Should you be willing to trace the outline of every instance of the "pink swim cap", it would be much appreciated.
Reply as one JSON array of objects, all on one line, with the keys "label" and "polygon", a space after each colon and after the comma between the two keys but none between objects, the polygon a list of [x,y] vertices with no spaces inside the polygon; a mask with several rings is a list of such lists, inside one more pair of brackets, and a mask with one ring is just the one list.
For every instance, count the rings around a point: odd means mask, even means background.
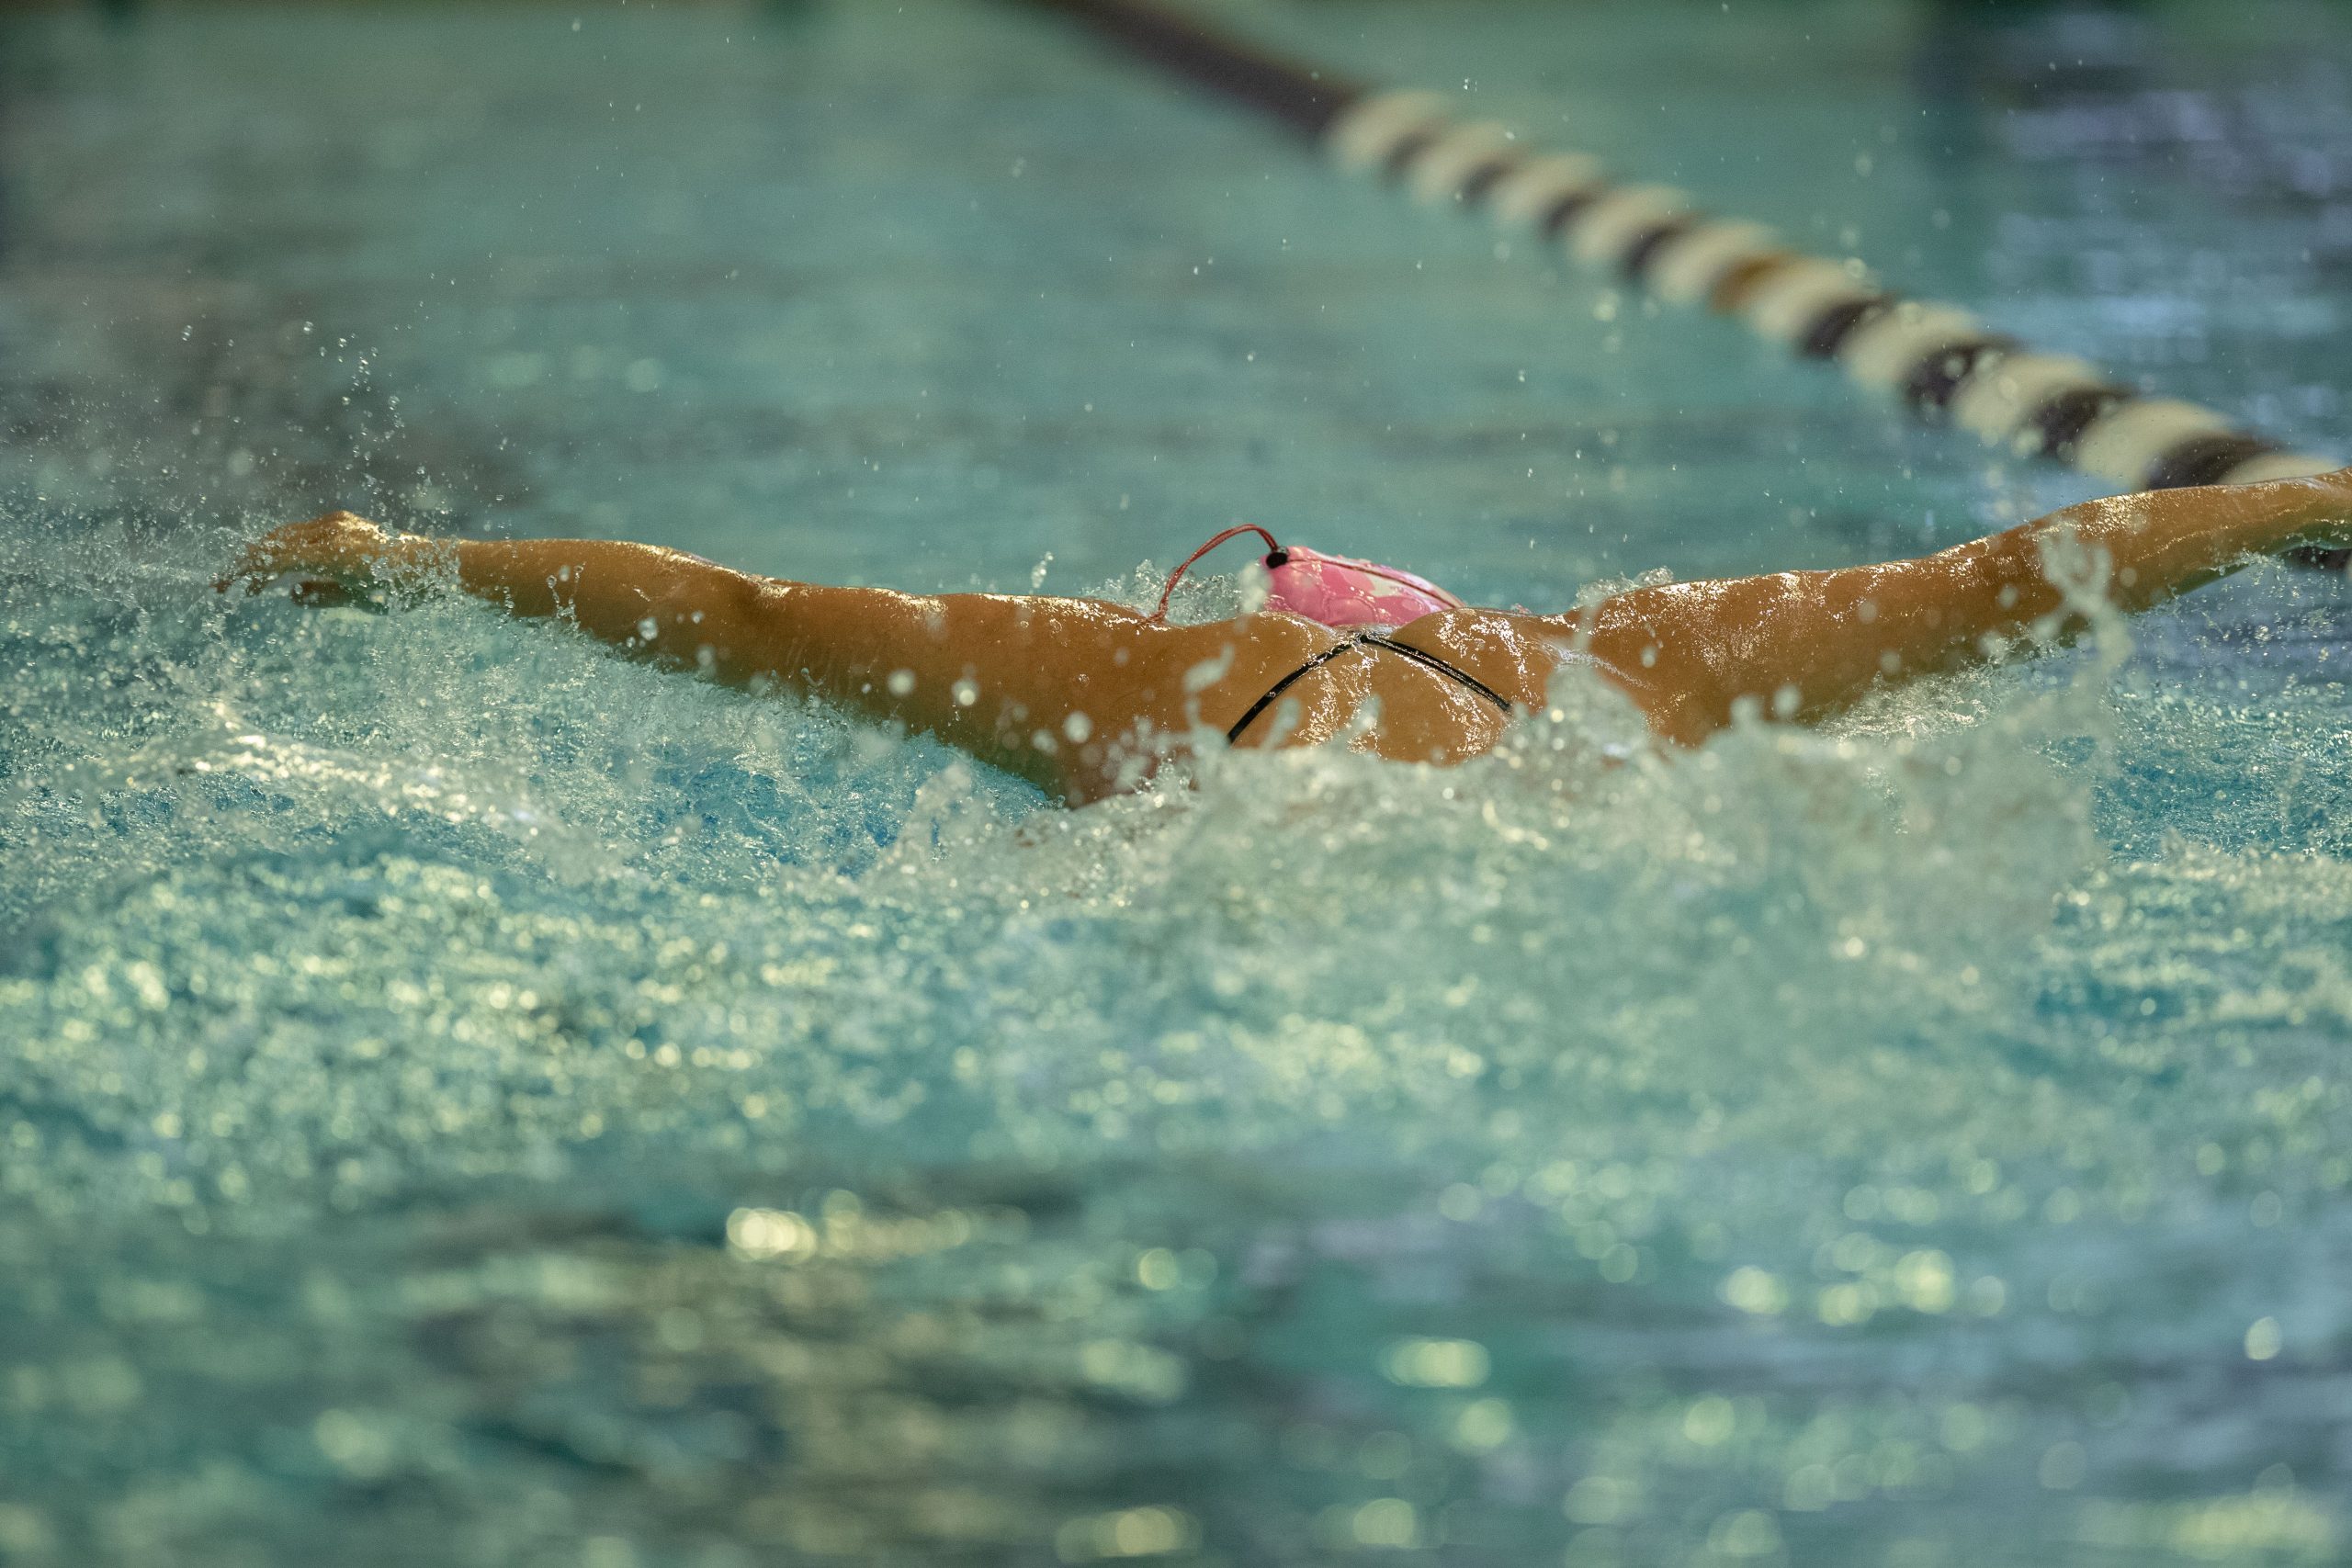
[{"label": "pink swim cap", "polygon": [[1270,547],[1263,560],[1271,577],[1268,610],[1298,615],[1334,627],[1370,626],[1397,626],[1438,611],[1463,607],[1462,601],[1429,581],[1398,569],[1351,558],[1329,555],[1301,547],[1282,547],[1263,527],[1245,524],[1225,530],[1206,542],[1171,573],[1152,618],[1164,618],[1170,596],[1192,564],[1218,545],[1246,531],[1257,533]]}]

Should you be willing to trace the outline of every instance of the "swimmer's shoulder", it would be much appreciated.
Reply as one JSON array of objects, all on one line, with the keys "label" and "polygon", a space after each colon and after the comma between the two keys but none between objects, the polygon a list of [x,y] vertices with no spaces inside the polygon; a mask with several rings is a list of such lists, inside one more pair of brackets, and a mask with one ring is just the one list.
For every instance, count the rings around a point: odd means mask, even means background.
[{"label": "swimmer's shoulder", "polygon": [[1463,607],[1434,612],[1396,629],[1396,637],[1413,645],[1474,656],[1483,653],[1509,659],[1517,663],[1556,663],[1568,660],[1598,662],[1582,646],[1579,615],[1542,615],[1520,610],[1508,611],[1485,607]]},{"label": "swimmer's shoulder", "polygon": [[1573,629],[1559,627],[1553,619],[1491,608],[1464,607],[1435,612],[1405,624],[1391,634],[1396,640],[1438,657],[1524,707],[1541,706],[1550,677],[1572,653]]},{"label": "swimmer's shoulder", "polygon": [[1547,615],[1467,606],[1423,616],[1396,631],[1398,639],[1440,655],[1527,708],[1544,705],[1554,675],[1571,663],[1591,669],[1628,696],[1657,723],[1670,717],[1679,700],[1676,693],[1661,690],[1645,668],[1626,665],[1623,646],[1594,648],[1583,612]]}]

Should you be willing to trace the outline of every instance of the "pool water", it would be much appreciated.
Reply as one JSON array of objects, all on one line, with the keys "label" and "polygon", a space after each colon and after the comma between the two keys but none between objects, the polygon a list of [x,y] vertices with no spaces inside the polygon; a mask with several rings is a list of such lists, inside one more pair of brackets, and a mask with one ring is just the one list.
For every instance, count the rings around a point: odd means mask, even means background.
[{"label": "pool water", "polygon": [[[55,11],[0,25],[0,1562],[738,1568],[799,1562],[1862,1565],[2324,1563],[2352,1546],[2352,816],[2344,582],[2266,568],[2057,657],[1907,692],[1822,733],[1751,725],[1691,755],[1607,764],[1630,712],[1575,677],[1498,754],[1447,773],[1324,754],[1210,756],[1192,782],[1072,814],[934,745],[662,675],[471,604],[314,613],[207,590],[239,537],[338,504],[411,528],[647,537],[768,572],[907,586],[1141,594],[1200,537],[1238,517],[1427,571],[1476,600],[1548,605],[1649,570],[1692,577],[1914,553],[2080,497],[2077,482],[1897,420],[1716,321],[1663,314],[1330,172],[1245,118],[1159,85],[1045,19],[985,5],[621,6]],[[1341,69],[1462,90],[1532,130],[1873,262],[1907,287],[2327,450],[2352,327],[2352,22],[2322,8],[1994,10],[1825,2],[1715,8],[1281,5],[1237,18]]]}]

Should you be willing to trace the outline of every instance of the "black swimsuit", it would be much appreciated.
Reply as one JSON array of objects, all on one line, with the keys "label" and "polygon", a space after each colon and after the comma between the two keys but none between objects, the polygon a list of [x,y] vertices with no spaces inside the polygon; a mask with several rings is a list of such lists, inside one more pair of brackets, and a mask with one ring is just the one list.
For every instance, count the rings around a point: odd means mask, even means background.
[{"label": "black swimsuit", "polygon": [[1228,745],[1236,742],[1248,727],[1295,682],[1311,671],[1352,649],[1369,646],[1393,651],[1451,679],[1496,704],[1507,717],[1515,711],[1512,702],[1474,676],[1435,655],[1396,640],[1377,631],[1360,631],[1321,652],[1284,676],[1253,704],[1227,731]]}]

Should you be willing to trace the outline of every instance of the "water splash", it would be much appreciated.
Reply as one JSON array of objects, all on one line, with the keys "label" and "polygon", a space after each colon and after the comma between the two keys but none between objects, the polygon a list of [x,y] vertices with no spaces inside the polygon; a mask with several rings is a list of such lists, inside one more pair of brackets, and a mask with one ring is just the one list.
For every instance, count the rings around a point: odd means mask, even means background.
[{"label": "water splash", "polygon": [[[1887,697],[1830,733],[1747,725],[1694,755],[1658,754],[1620,698],[1578,671],[1493,756],[1442,773],[1327,751],[1216,754],[1151,792],[1071,814],[938,749],[620,663],[577,639],[453,602],[386,616],[214,599],[189,561],[22,567],[5,584],[8,972],[0,981],[12,1464],[5,1529],[69,1558],[97,1541],[202,1557],[242,1540],[292,1551],[342,1508],[497,1553],[623,1539],[656,1560],[725,1561],[747,1540],[809,1551],[1226,1550],[1248,1556],[1378,1545],[1620,1559],[1872,1561],[1898,1540],[1960,1541],[1997,1506],[2016,1538],[2184,1561],[2318,1561],[2337,1549],[2335,1416],[2301,1393],[2339,1342],[2350,1142],[2335,1059],[2352,992],[2338,955],[2352,894],[2339,860],[2291,840],[2128,848],[2136,781],[2160,769],[2239,788],[2199,748],[2224,734],[2313,760],[2318,739],[2210,697],[2137,698],[2122,649]],[[133,1402],[157,1449],[116,1455],[104,1437]]]}]

